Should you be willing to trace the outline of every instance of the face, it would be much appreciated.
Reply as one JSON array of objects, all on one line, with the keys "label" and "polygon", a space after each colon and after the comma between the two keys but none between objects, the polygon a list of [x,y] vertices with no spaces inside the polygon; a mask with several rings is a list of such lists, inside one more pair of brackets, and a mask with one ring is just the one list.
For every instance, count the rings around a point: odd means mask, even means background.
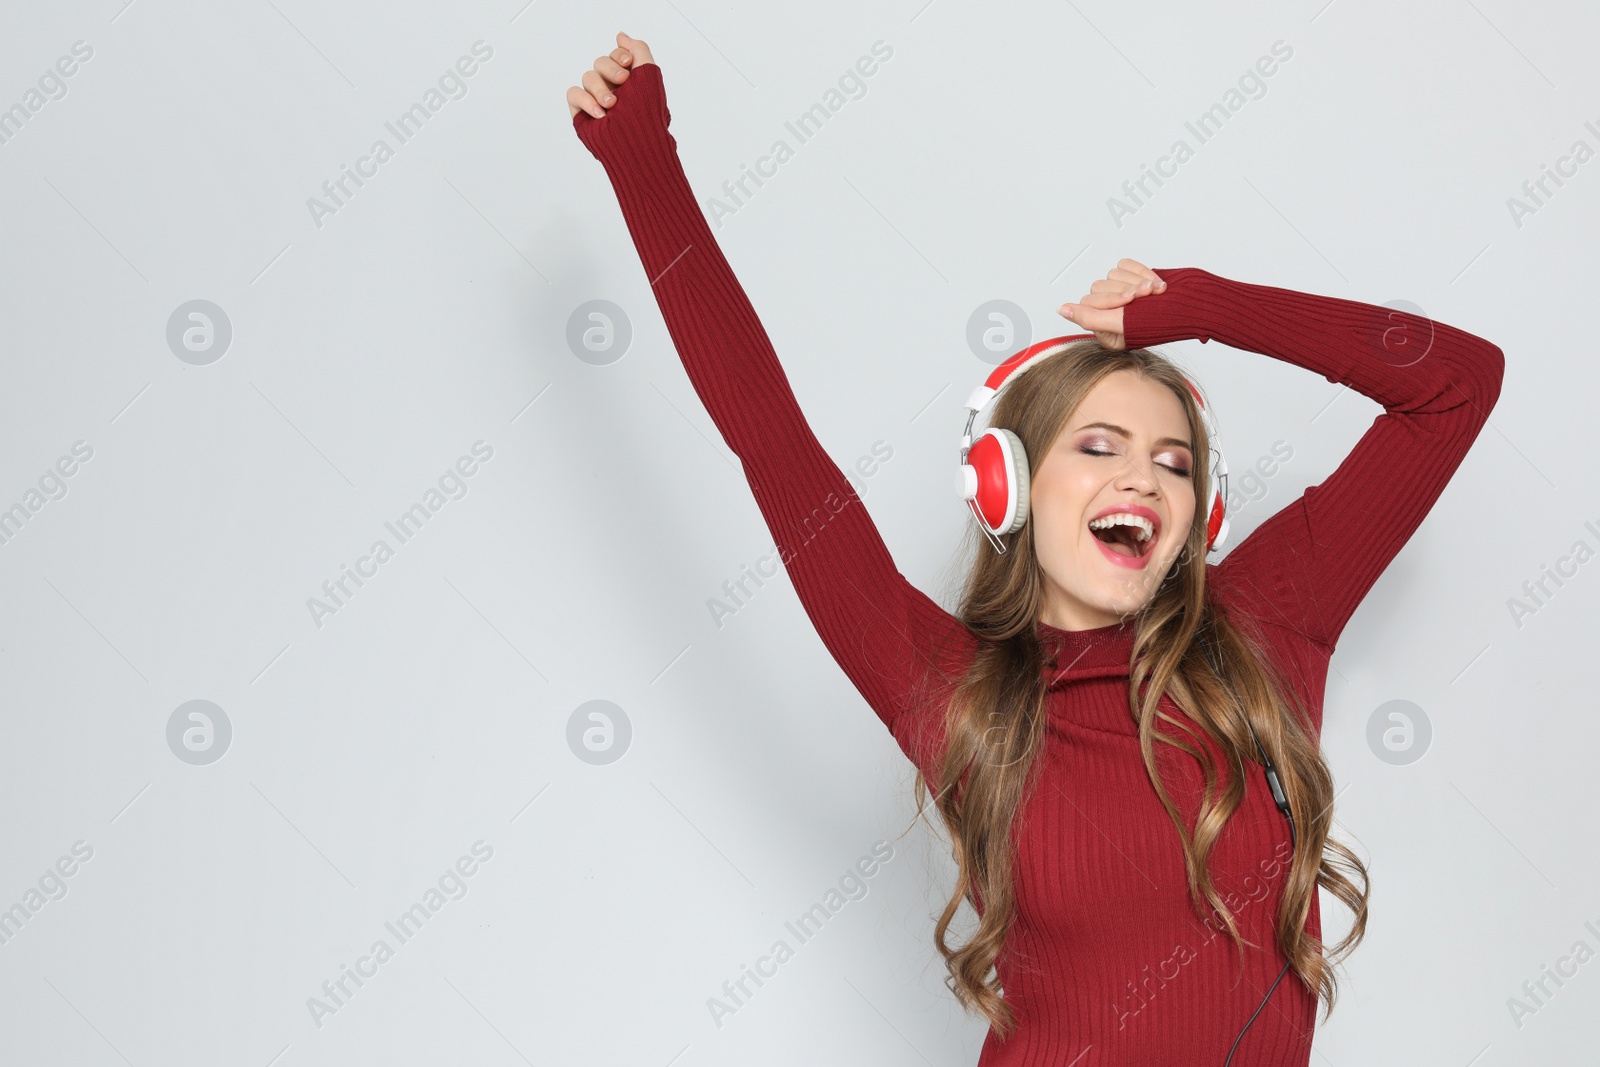
[{"label": "face", "polygon": [[1112,625],[1147,604],[1182,552],[1195,517],[1194,480],[1197,474],[1192,437],[1182,402],[1164,385],[1124,369],[1107,375],[1086,395],[1033,473],[1030,489],[1030,522],[1034,523],[1034,543],[1045,578],[1045,623],[1068,631]]}]

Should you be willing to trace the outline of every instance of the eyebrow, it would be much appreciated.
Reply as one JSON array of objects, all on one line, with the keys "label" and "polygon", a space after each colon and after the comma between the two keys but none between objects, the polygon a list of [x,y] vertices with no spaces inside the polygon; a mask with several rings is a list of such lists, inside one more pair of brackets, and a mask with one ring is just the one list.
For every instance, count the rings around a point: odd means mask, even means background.
[{"label": "eyebrow", "polygon": [[[1079,426],[1075,432],[1093,428],[1104,429],[1131,440],[1133,435],[1126,429],[1117,425],[1105,422],[1093,422]],[[1175,445],[1193,452],[1193,447],[1188,441],[1170,437],[1165,437],[1157,440],[1156,445]]]}]

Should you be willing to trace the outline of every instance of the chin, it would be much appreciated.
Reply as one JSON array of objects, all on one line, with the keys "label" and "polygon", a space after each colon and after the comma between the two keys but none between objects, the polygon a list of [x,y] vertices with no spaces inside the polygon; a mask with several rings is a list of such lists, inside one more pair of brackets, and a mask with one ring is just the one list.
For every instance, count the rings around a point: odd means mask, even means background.
[{"label": "chin", "polygon": [[1110,583],[1102,584],[1099,594],[1100,600],[1118,607],[1107,609],[1130,613],[1141,611],[1154,601],[1161,590],[1177,572],[1177,561],[1174,557],[1153,565],[1149,571],[1132,578],[1124,577]]},{"label": "chin", "polygon": [[1071,551],[1058,555],[1045,551],[1041,552],[1040,563],[1070,601],[1101,616],[1123,620],[1142,612],[1155,598],[1166,576],[1171,573],[1182,550],[1182,542],[1172,542],[1168,532],[1159,532],[1136,561],[1119,552],[1120,560],[1108,558],[1111,551],[1090,530],[1084,529]]},{"label": "chin", "polygon": [[1121,616],[1127,616],[1136,614],[1145,608],[1153,598],[1153,593],[1142,590],[1126,590],[1120,594],[1116,593],[1104,593],[1100,596],[1098,605],[1103,611]]},{"label": "chin", "polygon": [[1173,555],[1165,543],[1151,543],[1142,555],[1127,557],[1108,548],[1097,538],[1089,533],[1080,548],[1079,573],[1089,576],[1094,587],[1090,592],[1093,602],[1107,611],[1128,615],[1143,608],[1153,599],[1165,575],[1172,569]]}]

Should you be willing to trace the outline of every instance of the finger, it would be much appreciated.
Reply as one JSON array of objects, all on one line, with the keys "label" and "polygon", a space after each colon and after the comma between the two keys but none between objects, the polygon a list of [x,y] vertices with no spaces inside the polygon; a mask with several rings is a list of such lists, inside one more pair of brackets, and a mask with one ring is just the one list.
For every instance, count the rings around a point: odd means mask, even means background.
[{"label": "finger", "polygon": [[608,84],[614,87],[626,79],[629,73],[628,69],[619,64],[612,56],[602,56],[595,60],[594,69]]},{"label": "finger", "polygon": [[1129,281],[1120,280],[1102,279],[1091,284],[1091,294],[1124,294],[1130,298],[1147,295],[1157,290],[1150,288],[1143,288],[1139,285]]},{"label": "finger", "polygon": [[1079,302],[1093,308],[1102,309],[1113,309],[1123,307],[1138,295],[1124,289],[1088,294]]},{"label": "finger", "polygon": [[1120,332],[1122,327],[1120,315],[1120,311],[1099,309],[1080,303],[1068,303],[1061,306],[1057,311],[1064,317],[1085,329],[1094,332]]},{"label": "finger", "polygon": [[632,37],[623,32],[619,31],[617,38],[619,46],[629,51],[632,56],[632,61],[629,65],[635,67],[640,65],[654,62],[649,46],[643,41]]},{"label": "finger", "polygon": [[1136,260],[1125,258],[1119,261],[1118,267],[1131,273],[1141,278],[1148,279],[1152,282],[1155,291],[1165,288],[1166,284],[1154,271]]},{"label": "finger", "polygon": [[574,86],[567,89],[567,101],[569,105],[569,117],[574,116],[581,110],[596,118],[604,117],[604,110],[587,90]]},{"label": "finger", "polygon": [[1098,330],[1095,334],[1096,339],[1105,349],[1120,350],[1127,348],[1123,334]]},{"label": "finger", "polygon": [[1115,284],[1120,284],[1132,291],[1148,292],[1153,290],[1158,279],[1151,274],[1143,274],[1120,268],[1114,268],[1108,275],[1108,282]]},{"label": "finger", "polygon": [[596,70],[585,71],[582,77],[583,85],[593,99],[597,101],[601,106],[608,108],[615,105],[615,97],[610,84],[604,80]]}]

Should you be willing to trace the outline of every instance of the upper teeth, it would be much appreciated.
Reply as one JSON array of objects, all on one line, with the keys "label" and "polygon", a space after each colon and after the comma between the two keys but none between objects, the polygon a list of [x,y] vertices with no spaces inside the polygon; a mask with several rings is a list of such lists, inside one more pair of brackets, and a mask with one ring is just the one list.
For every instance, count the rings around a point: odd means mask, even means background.
[{"label": "upper teeth", "polygon": [[1140,541],[1148,541],[1153,535],[1153,524],[1148,520],[1142,517],[1127,513],[1116,513],[1093,520],[1089,523],[1090,529],[1102,529],[1117,525],[1127,525],[1137,527],[1140,531]]}]

